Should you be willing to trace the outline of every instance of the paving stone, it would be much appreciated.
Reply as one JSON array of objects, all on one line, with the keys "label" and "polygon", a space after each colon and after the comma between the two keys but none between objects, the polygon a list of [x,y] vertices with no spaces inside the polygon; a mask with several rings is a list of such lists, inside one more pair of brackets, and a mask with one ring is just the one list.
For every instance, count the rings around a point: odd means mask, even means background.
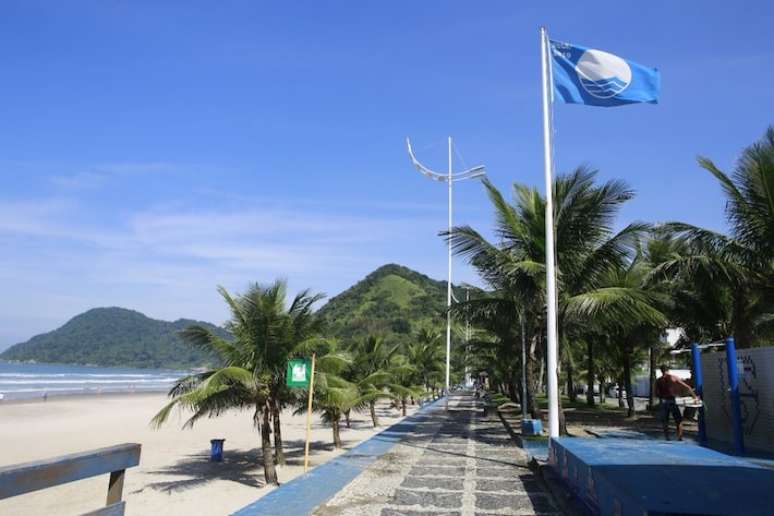
[{"label": "paving stone", "polygon": [[421,477],[417,477],[407,476],[400,486],[412,489],[434,489],[450,491],[462,491],[464,479],[460,478],[443,478]]},{"label": "paving stone", "polygon": [[407,506],[418,505],[423,507],[452,508],[461,508],[462,502],[462,493],[449,493],[414,491],[410,491],[405,489],[397,489],[392,499],[388,503],[391,505],[403,505]]},{"label": "paving stone", "polygon": [[468,447],[468,442],[454,442],[450,443],[446,442],[431,442],[427,447],[427,452],[435,452],[442,453],[446,452],[457,453],[463,453],[467,451]]},{"label": "paving stone", "polygon": [[[385,477],[375,470],[367,470],[334,498],[318,514],[346,516],[376,515],[385,516],[470,516],[537,515],[558,515],[558,510],[528,469],[524,467],[526,456],[518,447],[499,419],[495,415],[484,416],[481,411],[482,403],[469,394],[451,396],[448,413],[442,406],[435,407],[423,415],[418,425],[409,433],[397,435],[400,440],[396,448],[408,469],[396,469],[392,477]],[[374,497],[373,492],[378,485],[381,490],[380,497]]]},{"label": "paving stone", "polygon": [[[523,510],[518,512],[512,513],[521,516],[563,516],[560,512],[535,512],[531,510]],[[503,516],[504,513],[480,512],[475,512],[473,516]],[[432,514],[437,514],[435,513],[429,513]]]},{"label": "paving stone", "polygon": [[527,462],[525,458],[517,455],[515,453],[504,450],[499,453],[493,452],[474,452],[470,455],[477,460],[477,465],[480,460],[482,467],[504,467],[523,466]]},{"label": "paving stone", "polygon": [[461,516],[461,512],[455,511],[437,512],[406,510],[389,507],[382,509],[380,516]]},{"label": "paving stone", "polygon": [[539,485],[534,479],[525,481],[517,477],[510,479],[475,479],[475,487],[476,491],[488,492],[497,491],[511,493],[516,491],[521,492],[543,492]]},{"label": "paving stone", "polygon": [[473,440],[475,446],[483,448],[490,447],[509,446],[514,448],[518,447],[517,443],[507,436],[503,437],[490,437],[474,439]]},{"label": "paving stone", "polygon": [[414,464],[418,466],[432,466],[436,465],[445,466],[465,466],[467,462],[467,457],[463,456],[439,453],[437,454],[425,454]]},{"label": "paving stone", "polygon": [[524,474],[525,470],[506,467],[482,467],[478,466],[475,470],[476,477],[481,478],[504,479],[517,479]]},{"label": "paving stone", "polygon": [[524,462],[522,460],[505,456],[497,457],[479,457],[481,456],[475,458],[475,464],[476,468],[504,468],[513,469],[514,466],[524,466]]},{"label": "paving stone", "polygon": [[465,473],[465,467],[439,467],[415,466],[410,469],[409,474],[411,476],[432,476],[455,477],[464,477]]},{"label": "paving stone", "polygon": [[430,441],[430,444],[434,446],[467,446],[469,441],[467,438],[448,437],[439,439],[436,438]]},{"label": "paving stone", "polygon": [[544,512],[556,512],[556,508],[547,496],[542,494],[494,494],[475,492],[475,505],[476,509],[480,509],[517,514],[525,511]]}]

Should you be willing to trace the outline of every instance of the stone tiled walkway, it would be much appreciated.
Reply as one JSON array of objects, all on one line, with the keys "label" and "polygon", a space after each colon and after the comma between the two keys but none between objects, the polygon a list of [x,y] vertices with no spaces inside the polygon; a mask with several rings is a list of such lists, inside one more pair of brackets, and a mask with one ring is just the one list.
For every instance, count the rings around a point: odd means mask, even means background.
[{"label": "stone tiled walkway", "polygon": [[327,503],[317,508],[314,513],[319,516],[348,515],[410,516],[431,515],[464,516],[560,514],[549,495],[543,491],[526,465],[526,455],[515,445],[497,416],[484,417],[482,406],[468,392],[450,397],[448,413],[441,405],[425,414],[415,430],[368,468]]}]

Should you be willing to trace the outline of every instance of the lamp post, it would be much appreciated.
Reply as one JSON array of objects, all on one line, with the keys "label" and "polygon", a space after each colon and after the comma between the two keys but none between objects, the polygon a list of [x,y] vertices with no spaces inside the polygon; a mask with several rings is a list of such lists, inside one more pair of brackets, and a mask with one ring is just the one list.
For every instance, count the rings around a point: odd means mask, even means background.
[{"label": "lamp post", "polygon": [[[451,235],[452,227],[452,184],[459,181],[481,177],[485,175],[485,167],[481,165],[454,174],[452,168],[452,138],[448,136],[448,174],[443,174],[435,172],[421,164],[416,158],[413,152],[409,138],[406,139],[408,153],[412,163],[420,173],[436,181],[446,182],[448,186],[448,231]],[[451,318],[450,309],[452,301],[452,248],[451,239],[448,238],[448,269],[447,292],[447,317],[446,340],[446,362],[445,379],[446,397],[445,406],[448,411],[448,395],[450,388],[450,359],[451,337]]]}]

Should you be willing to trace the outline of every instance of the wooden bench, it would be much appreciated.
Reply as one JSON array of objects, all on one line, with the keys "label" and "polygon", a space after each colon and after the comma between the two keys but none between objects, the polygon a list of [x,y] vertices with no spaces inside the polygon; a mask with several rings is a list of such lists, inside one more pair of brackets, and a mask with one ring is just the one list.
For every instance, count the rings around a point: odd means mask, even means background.
[{"label": "wooden bench", "polygon": [[110,473],[105,507],[89,513],[83,516],[123,516],[126,503],[122,499],[123,484],[126,469],[139,465],[141,444],[127,443],[80,453],[65,455],[48,459],[3,467],[0,467],[0,499],[7,498],[55,486],[104,474]]}]

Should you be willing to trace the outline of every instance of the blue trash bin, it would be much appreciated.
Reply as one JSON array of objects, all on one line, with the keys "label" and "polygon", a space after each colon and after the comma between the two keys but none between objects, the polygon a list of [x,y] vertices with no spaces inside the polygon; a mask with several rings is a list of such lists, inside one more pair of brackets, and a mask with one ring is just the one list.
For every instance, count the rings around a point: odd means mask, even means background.
[{"label": "blue trash bin", "polygon": [[522,435],[530,436],[535,435],[541,435],[542,431],[542,423],[540,419],[523,419],[521,425]]},{"label": "blue trash bin", "polygon": [[220,462],[223,460],[223,444],[226,439],[213,439],[209,442],[211,442],[211,461]]}]

